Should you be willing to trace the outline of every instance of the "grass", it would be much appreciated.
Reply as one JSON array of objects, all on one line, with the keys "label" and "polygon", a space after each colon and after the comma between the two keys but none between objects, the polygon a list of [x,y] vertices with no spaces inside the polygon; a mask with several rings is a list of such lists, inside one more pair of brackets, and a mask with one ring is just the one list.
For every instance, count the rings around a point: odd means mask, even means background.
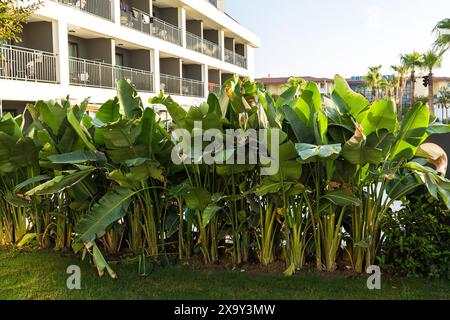
[{"label": "grass", "polygon": [[[120,264],[113,266],[119,275],[119,279],[114,281],[107,277],[99,278],[95,269],[86,262],[82,262],[75,257],[68,257],[49,252],[13,252],[0,249],[0,299],[147,299],[205,300],[214,299],[263,299],[267,300],[292,299],[443,299],[450,299],[450,281],[430,281],[422,279],[382,279],[382,290],[371,291],[366,288],[366,276],[352,276],[341,274],[304,273],[288,278],[280,274],[231,271],[227,272],[221,271],[210,272],[202,271],[192,271],[185,267],[175,267],[157,268],[149,277],[140,277],[137,273],[137,264]],[[81,290],[67,290],[66,285],[67,276],[66,271],[68,266],[73,264],[81,266]]]}]

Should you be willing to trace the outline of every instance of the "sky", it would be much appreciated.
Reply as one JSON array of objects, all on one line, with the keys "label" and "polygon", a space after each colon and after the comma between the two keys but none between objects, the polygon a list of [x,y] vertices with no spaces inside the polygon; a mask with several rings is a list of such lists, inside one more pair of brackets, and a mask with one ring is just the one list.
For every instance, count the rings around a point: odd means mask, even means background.
[{"label": "sky", "polygon": [[[317,1],[305,0],[225,0],[225,10],[244,26],[259,36],[261,40],[261,48],[255,50],[255,77],[300,76],[333,77],[337,73],[347,77],[366,74],[368,66],[383,65],[382,73],[391,74],[390,65],[399,64],[400,54],[416,50],[422,53],[430,48],[436,36],[431,32],[437,22],[445,18],[450,18],[450,0],[321,0]],[[450,52],[446,52],[442,67],[434,72],[436,76],[450,76]]]}]

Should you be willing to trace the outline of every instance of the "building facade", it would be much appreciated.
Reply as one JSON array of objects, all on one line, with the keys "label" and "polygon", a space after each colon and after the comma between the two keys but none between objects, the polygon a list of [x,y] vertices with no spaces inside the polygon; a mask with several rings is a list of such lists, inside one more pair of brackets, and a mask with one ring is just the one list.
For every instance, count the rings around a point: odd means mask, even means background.
[{"label": "building facade", "polygon": [[260,46],[260,39],[225,13],[223,0],[45,0],[43,6],[33,14],[23,28],[22,42],[0,46],[0,103],[3,112],[9,111],[17,113],[29,102],[69,97],[75,104],[89,97],[92,106],[101,104],[115,95],[116,80],[125,78],[136,87],[144,103],[162,90],[183,106],[198,104],[204,101],[210,92],[217,90],[226,79],[233,76],[254,76],[254,49]]}]

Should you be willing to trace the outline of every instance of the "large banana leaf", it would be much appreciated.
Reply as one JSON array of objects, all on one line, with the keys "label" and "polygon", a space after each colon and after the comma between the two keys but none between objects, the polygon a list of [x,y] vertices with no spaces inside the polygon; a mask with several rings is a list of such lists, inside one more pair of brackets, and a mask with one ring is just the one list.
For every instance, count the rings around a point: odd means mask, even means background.
[{"label": "large banana leaf", "polygon": [[136,90],[129,84],[127,80],[122,79],[117,82],[117,94],[119,102],[120,108],[124,111],[126,118],[131,119],[136,119],[142,116],[142,108],[143,110],[142,102],[138,95]]},{"label": "large banana leaf", "polygon": [[91,175],[96,169],[91,167],[80,171],[76,171],[71,173],[67,175],[57,175],[52,179],[26,192],[26,195],[30,196],[37,195],[49,195],[58,193],[63,191],[79,183],[87,177]]},{"label": "large banana leaf", "polygon": [[97,112],[96,111],[95,117],[104,123],[110,123],[118,121],[120,118],[120,106],[116,97],[115,99],[109,100],[102,105]]},{"label": "large banana leaf", "polygon": [[328,192],[322,197],[328,200],[334,204],[340,206],[358,206],[361,204],[361,200],[356,197],[350,190],[344,189],[339,189]]},{"label": "large banana leaf", "polygon": [[78,223],[75,228],[75,231],[79,234],[79,238],[85,243],[89,243],[101,237],[106,233],[107,229],[111,224],[125,216],[130,203],[131,199],[135,192],[127,188],[118,188],[108,192],[100,199],[98,203],[94,204],[90,210]]},{"label": "large banana leaf", "polygon": [[278,109],[279,111],[287,121],[289,124],[298,142],[305,143],[314,143],[314,136],[313,131],[308,128],[306,123],[301,120],[296,112],[288,105],[284,105]]},{"label": "large banana leaf", "polygon": [[427,129],[429,125],[430,114],[427,106],[421,103],[417,103],[414,107],[410,109],[403,120],[398,134],[396,143],[391,154],[391,160],[402,160],[411,158],[416,152],[417,148],[423,141],[426,136]]},{"label": "large banana leaf", "polygon": [[77,164],[89,162],[106,162],[107,160],[104,154],[100,152],[96,151],[95,152],[91,151],[76,151],[68,153],[48,156],[48,160],[56,164]]},{"label": "large banana leaf", "polygon": [[396,129],[397,123],[397,119],[395,103],[392,99],[387,100],[377,100],[373,103],[368,111],[366,116],[361,123],[363,129],[363,133],[367,136],[382,129],[386,129],[390,132],[392,132]]},{"label": "large banana leaf", "polygon": [[96,151],[96,148],[92,143],[89,138],[89,134],[85,128],[81,125],[79,120],[77,119],[73,109],[72,109],[67,113],[67,118],[69,122],[79,137],[84,143],[86,147],[92,151]]},{"label": "large banana leaf", "polygon": [[314,161],[318,159],[334,159],[338,157],[342,149],[341,145],[339,144],[327,145],[323,145],[319,146],[315,145],[301,143],[296,145],[296,149],[302,161]]},{"label": "large banana leaf", "polygon": [[369,101],[363,96],[353,91],[343,77],[337,74],[334,79],[334,90],[332,94],[332,98],[334,103],[338,106],[339,110],[343,113],[350,113],[357,120],[360,113],[369,106]]}]

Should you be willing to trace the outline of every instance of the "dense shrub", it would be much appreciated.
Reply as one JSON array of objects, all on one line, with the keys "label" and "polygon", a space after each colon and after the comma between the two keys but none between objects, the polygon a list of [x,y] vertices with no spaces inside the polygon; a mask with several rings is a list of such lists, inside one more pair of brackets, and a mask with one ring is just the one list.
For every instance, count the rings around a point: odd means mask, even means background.
[{"label": "dense shrub", "polygon": [[383,263],[386,269],[397,274],[412,276],[443,277],[450,279],[450,212],[438,202],[425,196],[421,196],[411,200],[409,204],[401,210],[386,217],[384,224],[385,240],[383,244]]}]

